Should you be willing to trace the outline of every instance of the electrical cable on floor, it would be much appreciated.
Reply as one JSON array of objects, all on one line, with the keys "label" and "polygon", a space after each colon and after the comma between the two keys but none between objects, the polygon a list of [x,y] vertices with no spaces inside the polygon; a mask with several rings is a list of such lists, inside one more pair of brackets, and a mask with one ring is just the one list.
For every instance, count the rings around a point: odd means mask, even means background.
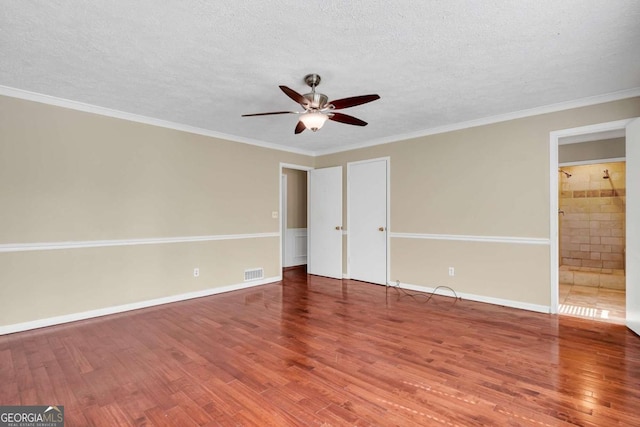
[{"label": "electrical cable on floor", "polygon": [[396,280],[395,285],[387,283],[386,288],[386,295],[388,299],[388,289],[391,288],[404,295],[398,295],[401,296],[407,296],[412,298],[417,301],[417,297],[422,297],[427,299],[423,303],[429,302],[436,293],[441,288],[450,290],[455,296],[453,304],[462,299],[457,295],[454,289],[448,286],[442,285],[435,287],[432,292],[424,292],[410,293],[400,286],[399,280]]}]

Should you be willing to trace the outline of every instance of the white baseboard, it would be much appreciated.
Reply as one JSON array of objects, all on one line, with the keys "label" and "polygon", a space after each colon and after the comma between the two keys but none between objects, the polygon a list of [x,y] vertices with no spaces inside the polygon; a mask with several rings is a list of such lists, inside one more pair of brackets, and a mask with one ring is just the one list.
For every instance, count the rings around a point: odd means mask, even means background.
[{"label": "white baseboard", "polygon": [[[473,301],[520,309],[542,313],[546,314],[550,313],[550,306],[539,305],[517,301],[503,299],[478,295],[459,292],[456,291],[457,296],[463,299]],[[435,288],[417,285],[403,283],[399,283],[399,286],[404,289],[418,291],[420,292],[433,293]],[[441,288],[435,291],[435,295],[440,295],[452,297],[454,296],[450,290],[445,288]],[[390,285],[396,286],[395,282]]]},{"label": "white baseboard", "polygon": [[282,280],[282,276],[277,276],[248,282],[181,294],[149,300],[115,306],[82,312],[31,321],[15,324],[0,326],[0,335],[8,334],[67,323],[82,320],[135,310],[145,308],[202,297],[253,287],[276,282]]},{"label": "white baseboard", "polygon": [[640,320],[638,319],[627,319],[626,322],[626,326],[637,335],[640,336]]}]

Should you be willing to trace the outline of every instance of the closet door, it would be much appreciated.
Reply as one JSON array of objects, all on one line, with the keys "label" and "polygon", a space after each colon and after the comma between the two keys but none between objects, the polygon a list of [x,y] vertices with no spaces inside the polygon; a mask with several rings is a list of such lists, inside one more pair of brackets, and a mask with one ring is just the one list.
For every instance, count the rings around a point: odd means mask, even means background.
[{"label": "closet door", "polygon": [[348,270],[350,278],[379,284],[387,284],[388,213],[388,159],[379,159],[369,161],[348,163]]}]

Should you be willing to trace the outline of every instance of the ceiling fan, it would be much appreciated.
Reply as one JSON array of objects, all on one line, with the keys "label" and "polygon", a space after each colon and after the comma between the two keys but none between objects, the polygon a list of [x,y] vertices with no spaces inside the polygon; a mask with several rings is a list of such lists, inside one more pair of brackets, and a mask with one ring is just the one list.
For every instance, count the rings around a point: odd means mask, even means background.
[{"label": "ceiling fan", "polygon": [[329,101],[327,96],[321,93],[316,93],[316,88],[319,84],[322,78],[317,74],[309,74],[304,77],[305,83],[311,87],[311,92],[306,94],[302,95],[286,86],[279,86],[282,91],[293,100],[303,107],[305,111],[284,111],[250,114],[244,114],[243,117],[285,114],[299,114],[300,118],[295,128],[295,134],[298,134],[308,129],[315,132],[322,127],[327,120],[331,120],[342,123],[359,126],[366,126],[367,123],[355,117],[341,113],[335,111],[371,102],[381,98],[376,94],[358,96]]}]

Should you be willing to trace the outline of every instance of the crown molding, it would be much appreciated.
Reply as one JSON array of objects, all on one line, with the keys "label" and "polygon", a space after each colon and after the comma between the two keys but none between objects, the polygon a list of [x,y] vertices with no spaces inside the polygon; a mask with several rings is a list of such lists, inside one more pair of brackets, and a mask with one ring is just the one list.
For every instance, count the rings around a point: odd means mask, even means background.
[{"label": "crown molding", "polygon": [[329,149],[314,152],[314,156],[319,156],[365,148],[427,136],[455,131],[529,117],[544,114],[605,103],[636,97],[640,97],[640,87],[630,89],[601,95],[593,96],[570,101],[543,106],[477,119],[426,129],[418,131],[376,139],[363,143],[346,146],[335,149]]},{"label": "crown molding", "polygon": [[427,136],[455,131],[517,119],[604,103],[640,96],[640,87],[559,103],[461,122],[375,139],[365,142],[341,147],[322,150],[306,150],[218,132],[196,127],[140,115],[79,102],[0,85],[0,95],[96,114],[190,133],[281,151],[315,157],[360,149]]},{"label": "crown molding", "polygon": [[89,113],[145,124],[204,136],[247,144],[275,150],[282,151],[311,156],[314,155],[309,151],[270,143],[250,138],[246,138],[173,122],[98,106],[56,97],[0,85],[0,95],[36,102]]}]

